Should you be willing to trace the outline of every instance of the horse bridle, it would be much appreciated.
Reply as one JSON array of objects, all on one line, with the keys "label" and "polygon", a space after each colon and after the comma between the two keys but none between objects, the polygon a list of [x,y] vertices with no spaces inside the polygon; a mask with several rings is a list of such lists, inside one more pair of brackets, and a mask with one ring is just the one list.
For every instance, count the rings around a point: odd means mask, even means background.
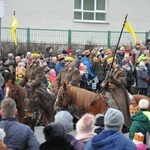
[{"label": "horse bridle", "polygon": [[65,91],[59,96],[59,101],[57,103],[60,108],[62,108],[62,103],[65,97],[66,97],[66,99],[69,103],[67,104],[70,104],[70,98],[69,101],[67,97],[69,97],[67,94],[67,90],[63,90]]}]

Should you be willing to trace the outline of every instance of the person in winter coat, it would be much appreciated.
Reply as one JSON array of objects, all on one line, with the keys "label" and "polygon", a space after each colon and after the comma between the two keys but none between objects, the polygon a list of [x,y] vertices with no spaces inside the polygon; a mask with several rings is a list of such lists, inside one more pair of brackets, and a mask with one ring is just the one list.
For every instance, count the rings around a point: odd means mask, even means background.
[{"label": "person in winter coat", "polygon": [[55,66],[54,68],[56,72],[56,75],[58,75],[61,69],[63,69],[65,66],[65,56],[64,58],[63,54],[59,54],[61,55],[58,55],[58,61]]},{"label": "person in winter coat", "polygon": [[106,62],[102,56],[100,52],[97,52],[97,57],[94,57],[93,60],[92,67],[94,75],[98,77],[99,82],[97,84],[97,88],[96,88],[99,92],[101,87],[100,86],[100,85],[105,78],[105,72],[106,66]]},{"label": "person in winter coat", "polygon": [[137,83],[139,90],[139,94],[141,94],[146,95],[147,93],[148,84],[149,80],[149,77],[147,69],[145,66],[145,63],[144,62],[140,62],[139,67],[137,67],[137,81],[138,85]]},{"label": "person in winter coat", "polygon": [[64,127],[63,126],[63,125],[57,122],[53,122],[49,124],[43,129],[44,136],[46,141],[40,145],[40,146],[39,150],[75,150],[74,148],[68,140],[67,140]]},{"label": "person in winter coat", "polygon": [[[128,127],[129,127],[130,123],[130,119],[129,108],[130,102],[129,98],[128,93],[124,86],[126,83],[126,72],[121,68],[120,67],[116,59],[115,59],[112,66],[113,73],[109,72],[108,71],[104,81],[102,82],[101,86],[104,87],[105,93],[109,101],[108,100],[110,107],[118,109],[124,114],[125,122],[125,126]],[[110,64],[111,65],[112,61]]]},{"label": "person in winter coat", "polygon": [[86,113],[86,114],[83,115],[77,123],[76,126],[77,135],[76,133],[76,139],[79,140],[85,144],[87,144],[85,143],[89,141],[89,139],[90,139],[97,134],[94,132],[95,125],[94,127],[95,121],[94,115]]},{"label": "person in winter coat", "polygon": [[105,130],[103,130],[103,131],[92,138],[86,143],[84,150],[136,150],[136,146],[129,138],[125,137],[123,133],[121,131],[122,128],[124,123],[124,117],[121,111],[118,110],[113,108],[109,108],[106,113],[104,118],[104,122]]},{"label": "person in winter coat", "polygon": [[149,131],[150,131],[150,123],[148,118],[141,110],[139,111],[132,116],[131,117],[131,123],[129,131],[129,137],[132,141],[134,137],[134,134],[140,132],[146,137],[146,132]]},{"label": "person in winter coat", "polygon": [[[22,81],[19,82],[19,83],[23,88],[24,86],[28,87],[27,89],[27,92],[30,93],[26,96],[30,97],[31,95],[35,95],[37,93],[43,93],[45,95],[49,95],[49,94],[46,87],[45,82],[44,84],[43,79],[45,76],[45,72],[44,68],[40,62],[40,58],[38,57],[41,56],[37,53],[33,53],[32,56],[32,62],[31,64],[27,66],[26,70],[25,75]],[[41,101],[46,101],[44,100],[46,99],[41,96],[37,94],[40,97]],[[45,107],[44,104],[43,102],[43,107]],[[47,100],[48,101],[49,101],[48,97]],[[28,92],[28,91],[32,91],[30,92]],[[34,99],[34,96],[33,97]]]},{"label": "person in winter coat", "polygon": [[87,66],[87,70],[89,74],[91,80],[92,79],[95,77],[95,76],[92,69],[91,63],[89,59],[90,55],[91,54],[89,50],[87,50],[83,52],[84,57],[82,59],[82,63]]},{"label": "person in winter coat", "polygon": [[80,84],[80,88],[83,88],[88,90],[93,91],[92,87],[92,83],[90,79],[89,73],[88,73],[86,65],[83,65],[81,62],[80,67],[80,71],[79,69],[81,77]]},{"label": "person in winter coat", "polygon": [[126,76],[127,80],[125,86],[125,87],[128,91],[130,94],[131,90],[130,92],[131,87],[134,83],[134,76],[132,70],[132,69],[129,65],[129,61],[126,61],[122,67],[122,69],[126,71]]},{"label": "person in winter coat", "polygon": [[39,142],[35,136],[33,132],[30,127],[21,123],[19,123],[15,117],[16,112],[17,114],[16,108],[16,104],[14,100],[10,98],[5,98],[2,102],[1,104],[2,118],[0,122],[0,128],[4,129],[5,133],[6,133],[6,137],[4,138],[4,142],[7,146],[8,147],[12,149],[19,150],[27,150],[25,149],[32,150],[39,150],[40,143]]},{"label": "person in winter coat", "polygon": [[66,136],[66,137],[71,144],[72,145],[74,146],[75,150],[83,150],[84,148],[84,144],[80,141],[75,138],[71,133],[73,130],[73,116],[67,111],[59,111],[55,116],[55,122],[61,123],[63,126],[65,130]]},{"label": "person in winter coat", "polygon": [[78,69],[74,67],[75,59],[73,57],[69,56],[68,55],[65,59],[66,65],[59,73],[57,76],[56,81],[56,91],[58,91],[61,85],[65,82],[69,82],[70,85],[74,86],[79,87],[79,82],[81,79],[80,73]]},{"label": "person in winter coat", "polygon": [[104,130],[104,115],[102,114],[97,114],[95,117],[95,127],[94,131],[97,135],[98,134]]}]

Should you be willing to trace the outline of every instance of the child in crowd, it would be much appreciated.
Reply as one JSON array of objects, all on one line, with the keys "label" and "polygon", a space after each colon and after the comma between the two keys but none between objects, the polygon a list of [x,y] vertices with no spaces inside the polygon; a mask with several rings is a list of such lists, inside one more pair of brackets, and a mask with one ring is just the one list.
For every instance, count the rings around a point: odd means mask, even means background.
[{"label": "child in crowd", "polygon": [[16,82],[18,83],[23,80],[23,79],[25,75],[26,68],[25,67],[25,63],[23,62],[19,62],[18,66],[16,68]]},{"label": "child in crowd", "polygon": [[77,123],[76,128],[77,133],[76,138],[76,139],[81,141],[81,142],[85,143],[91,138],[97,134],[94,132],[95,125],[94,127],[95,121],[94,115],[86,113],[86,115],[85,113]]},{"label": "child in crowd", "polygon": [[79,67],[80,74],[81,76],[80,87],[88,90],[92,90],[92,83],[90,82],[90,78],[89,74],[87,70],[87,66],[82,63],[81,63]]}]

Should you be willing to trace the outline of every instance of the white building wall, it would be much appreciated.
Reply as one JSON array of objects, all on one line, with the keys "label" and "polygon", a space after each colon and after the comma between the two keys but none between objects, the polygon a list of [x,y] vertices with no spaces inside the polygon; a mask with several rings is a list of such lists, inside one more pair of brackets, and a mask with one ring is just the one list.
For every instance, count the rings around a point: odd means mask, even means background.
[{"label": "white building wall", "polygon": [[5,7],[4,12],[5,10],[5,14],[1,21],[2,27],[9,27],[11,24],[12,19],[13,15],[13,11],[15,10],[17,19],[19,23],[19,28],[28,28],[26,27],[41,29],[69,29],[80,30],[109,31],[107,30],[116,31],[120,31],[126,14],[128,13],[128,19],[136,32],[144,32],[149,30],[150,26],[149,16],[150,12],[150,0],[107,0],[108,2],[108,18],[107,23],[84,23],[74,22],[73,18],[74,14],[74,0],[4,0]]}]

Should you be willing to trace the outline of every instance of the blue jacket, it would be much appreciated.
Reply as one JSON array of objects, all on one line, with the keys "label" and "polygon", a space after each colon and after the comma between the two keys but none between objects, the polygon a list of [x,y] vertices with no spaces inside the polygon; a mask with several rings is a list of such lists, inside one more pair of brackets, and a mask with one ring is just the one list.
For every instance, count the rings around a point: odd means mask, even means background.
[{"label": "blue jacket", "polygon": [[61,69],[65,67],[65,63],[60,62],[58,61],[55,66],[54,69],[56,71],[56,75],[58,75]]},{"label": "blue jacket", "polygon": [[4,142],[7,146],[8,147],[12,149],[19,150],[39,150],[40,143],[38,141],[30,127],[26,125],[20,123],[14,118],[2,118],[0,122],[0,128],[3,128],[6,134],[6,137],[4,138]]},{"label": "blue jacket", "polygon": [[85,146],[84,150],[136,150],[136,145],[129,139],[123,135],[124,134],[119,131],[111,130],[103,130],[101,133],[95,136],[88,141]]},{"label": "blue jacket", "polygon": [[82,59],[82,62],[85,66],[86,64],[87,70],[88,72],[90,77],[91,77],[92,80],[95,76],[92,70],[91,64],[89,60],[85,55]]}]

